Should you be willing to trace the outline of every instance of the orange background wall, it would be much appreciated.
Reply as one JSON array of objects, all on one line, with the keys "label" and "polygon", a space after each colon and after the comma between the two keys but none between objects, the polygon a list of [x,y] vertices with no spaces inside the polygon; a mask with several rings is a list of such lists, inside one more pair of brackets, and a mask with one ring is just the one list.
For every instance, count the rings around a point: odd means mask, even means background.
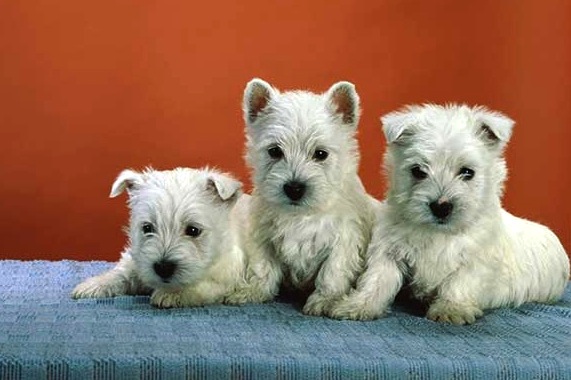
[{"label": "orange background wall", "polygon": [[510,173],[504,205],[514,213],[543,223],[554,229],[570,253],[571,241],[569,189],[571,182],[571,2],[564,0],[397,1],[393,0],[347,1],[314,0],[310,1],[113,1],[2,1],[0,16],[0,258],[95,259],[116,260],[125,240],[121,228],[128,218],[124,199],[107,199],[112,181],[122,168],[216,165],[248,183],[248,172],[242,159],[244,138],[240,104],[246,81],[258,75],[282,89],[302,88],[320,92],[342,79],[354,82],[362,100],[363,112],[359,135],[362,153],[361,175],[369,192],[381,198],[386,184],[379,173],[384,142],[378,120],[379,116],[407,103],[452,101],[483,105],[505,112],[518,122],[507,154]]}]

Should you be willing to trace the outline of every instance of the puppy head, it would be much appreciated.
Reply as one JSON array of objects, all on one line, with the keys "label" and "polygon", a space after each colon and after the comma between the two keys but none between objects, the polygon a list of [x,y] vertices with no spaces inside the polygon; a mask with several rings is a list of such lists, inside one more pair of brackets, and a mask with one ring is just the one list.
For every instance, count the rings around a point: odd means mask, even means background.
[{"label": "puppy head", "polygon": [[113,184],[110,196],[114,198],[126,190],[129,196],[130,222],[127,231],[130,243],[131,253],[139,274],[144,284],[152,288],[185,286],[197,281],[224,247],[219,247],[223,238],[228,232],[229,214],[234,204],[241,193],[241,183],[228,176],[209,169],[198,170],[186,168],[179,168],[169,171],[157,171],[150,169],[140,172],[124,169]]},{"label": "puppy head", "polygon": [[295,211],[326,208],[343,184],[344,179],[351,174],[356,174],[359,156],[355,135],[359,117],[359,99],[353,84],[346,82],[338,82],[322,95],[303,91],[280,92],[261,79],[254,79],[247,84],[244,95],[243,106],[247,140],[246,149],[246,160],[253,173],[253,181],[256,194],[283,211]]},{"label": "puppy head", "polygon": [[426,105],[409,107],[382,117],[383,130],[388,144],[385,161],[389,182],[388,202],[397,207],[400,216],[410,223],[427,226],[441,231],[456,232],[475,224],[481,215],[499,206],[507,170],[503,156],[503,151],[511,135],[514,122],[502,114],[479,107],[470,107],[463,105]]}]

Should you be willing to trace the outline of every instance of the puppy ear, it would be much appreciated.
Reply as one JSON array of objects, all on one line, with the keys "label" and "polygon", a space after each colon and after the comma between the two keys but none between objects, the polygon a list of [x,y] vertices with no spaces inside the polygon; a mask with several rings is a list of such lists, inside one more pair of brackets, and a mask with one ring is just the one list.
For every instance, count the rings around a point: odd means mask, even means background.
[{"label": "puppy ear", "polygon": [[503,148],[509,142],[515,122],[513,120],[499,112],[494,111],[490,111],[484,108],[480,107],[475,109],[479,124],[477,132],[478,136],[486,142],[490,146]]},{"label": "puppy ear", "polygon": [[327,92],[328,99],[334,112],[341,114],[343,122],[352,126],[357,127],[360,114],[359,97],[353,84],[345,81],[341,81],[334,84]]},{"label": "puppy ear", "polygon": [[121,172],[113,184],[109,197],[113,198],[116,197],[125,191],[126,189],[129,190],[143,182],[143,177],[141,173],[128,169]]},{"label": "puppy ear", "polygon": [[384,135],[388,144],[401,142],[412,133],[411,128],[415,124],[416,119],[412,111],[406,109],[404,110],[392,112],[381,117],[381,122]]},{"label": "puppy ear", "polygon": [[259,115],[267,106],[271,98],[278,94],[278,91],[275,89],[268,83],[259,78],[255,78],[250,81],[245,88],[243,100],[243,106],[244,118],[247,124],[250,124],[255,122]]},{"label": "puppy ear", "polygon": [[207,180],[207,186],[208,190],[213,192],[223,201],[233,200],[235,201],[242,192],[242,183],[238,181],[227,175],[216,173],[210,173]]}]

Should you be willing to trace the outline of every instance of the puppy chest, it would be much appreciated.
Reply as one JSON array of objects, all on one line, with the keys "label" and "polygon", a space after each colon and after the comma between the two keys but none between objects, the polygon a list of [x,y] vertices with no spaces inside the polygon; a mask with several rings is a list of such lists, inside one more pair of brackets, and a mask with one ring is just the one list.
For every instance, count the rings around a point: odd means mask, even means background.
[{"label": "puppy chest", "polygon": [[443,283],[452,274],[457,271],[462,264],[462,258],[458,251],[445,246],[435,246],[413,250],[408,257],[408,261],[411,273],[412,285],[416,293],[421,294],[431,293]]},{"label": "puppy chest", "polygon": [[297,287],[302,287],[316,276],[323,263],[331,251],[331,247],[335,240],[333,235],[328,231],[317,231],[301,230],[293,228],[286,231],[276,246],[276,252],[284,270],[287,276],[293,285]]}]

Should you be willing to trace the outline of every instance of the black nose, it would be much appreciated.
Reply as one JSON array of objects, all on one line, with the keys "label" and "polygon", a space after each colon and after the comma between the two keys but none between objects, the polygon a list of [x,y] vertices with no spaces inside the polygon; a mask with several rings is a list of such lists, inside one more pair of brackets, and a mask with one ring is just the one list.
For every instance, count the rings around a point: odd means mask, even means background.
[{"label": "black nose", "polygon": [[153,266],[153,268],[157,275],[158,275],[163,279],[167,279],[171,277],[174,273],[176,269],[176,264],[172,262],[163,260],[156,262]]},{"label": "black nose", "polygon": [[288,198],[293,201],[297,201],[301,199],[302,198],[304,194],[306,189],[306,185],[302,183],[296,181],[292,181],[285,184],[284,183],[283,189]]},{"label": "black nose", "polygon": [[433,201],[429,206],[431,211],[434,216],[440,219],[444,219],[449,216],[453,209],[453,204],[445,201],[443,202]]}]

